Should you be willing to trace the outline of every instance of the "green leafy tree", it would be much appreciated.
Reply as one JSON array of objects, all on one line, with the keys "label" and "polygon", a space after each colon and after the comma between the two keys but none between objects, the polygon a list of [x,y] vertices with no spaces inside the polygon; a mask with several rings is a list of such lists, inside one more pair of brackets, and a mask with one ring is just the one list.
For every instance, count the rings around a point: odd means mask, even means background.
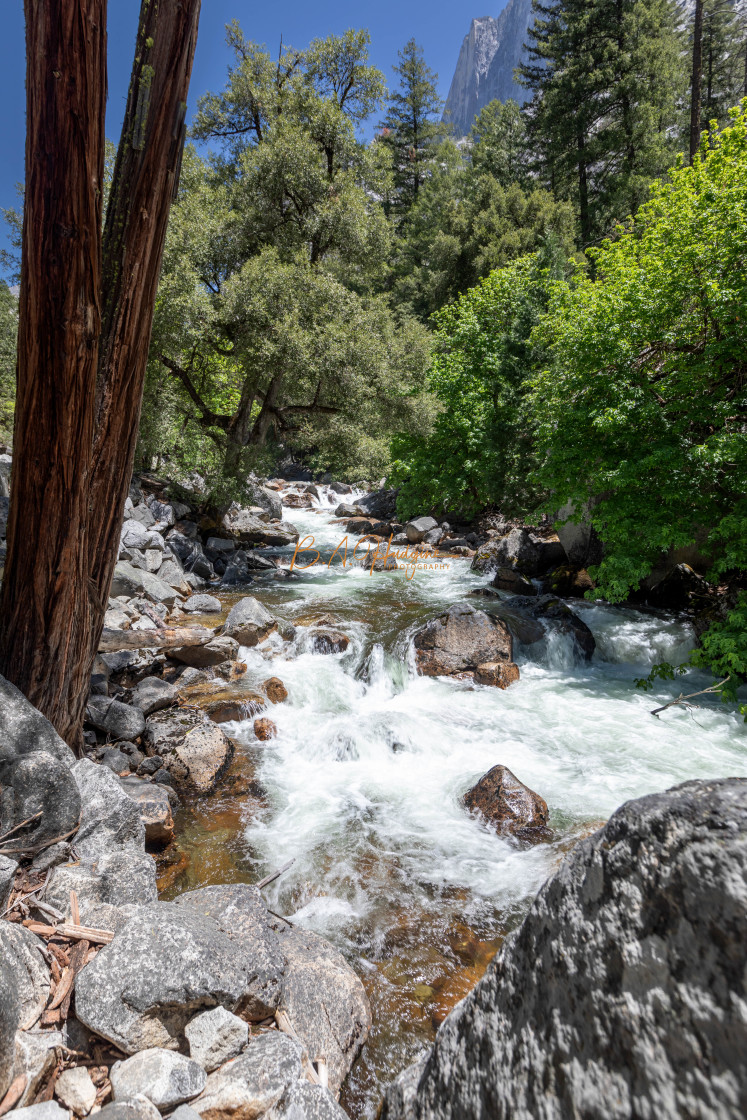
[{"label": "green leafy tree", "polygon": [[[238,493],[249,469],[268,469],[278,447],[297,447],[335,463],[345,473],[386,469],[390,427],[407,425],[406,413],[418,414],[416,396],[427,358],[427,334],[373,293],[383,276],[392,234],[377,197],[386,189],[388,170],[380,152],[357,139],[356,127],[382,99],[382,75],[367,63],[368,33],[351,31],[312,43],[305,52],[286,47],[277,59],[244,38],[235,22],[227,31],[236,59],[224,91],[201,98],[194,132],[220,147],[207,163],[189,149],[185,154],[180,197],[173,208],[156,313],[140,446],[141,461],[153,461],[162,450],[184,470],[199,466],[217,493]],[[378,401],[378,417],[365,401]]]},{"label": "green leafy tree", "polygon": [[646,196],[649,183],[665,171],[673,155],[671,133],[677,122],[678,103],[686,86],[674,0],[558,0],[557,4],[533,0],[535,21],[529,32],[528,60],[519,67],[522,82],[533,96],[526,111],[529,134],[537,153],[536,168],[558,197],[572,198],[577,206],[582,244],[587,245],[610,231],[610,222],[633,212]]},{"label": "green leafy tree", "polygon": [[402,485],[397,501],[400,514],[406,518],[427,509],[456,511],[465,516],[495,502],[508,514],[527,515],[537,504],[541,493],[531,481],[531,469],[537,464],[534,433],[536,421],[529,403],[531,378],[536,358],[532,332],[547,305],[549,284],[564,273],[566,254],[552,238],[538,251],[494,272],[435,316],[435,354],[428,374],[428,386],[441,408],[432,432],[414,442],[411,436],[398,436],[394,446],[394,480]]},{"label": "green leafy tree", "polygon": [[[669,183],[656,183],[650,199],[618,235],[595,252],[596,280],[579,273],[573,283],[555,285],[548,311],[533,338],[548,357],[536,379],[533,406],[538,419],[539,485],[551,493],[554,510],[570,502],[578,512],[585,508],[606,544],[605,556],[595,575],[600,596],[619,602],[649,574],[665,552],[698,542],[712,555],[714,580],[729,575],[738,582],[747,570],[747,280],[744,233],[747,224],[747,105],[745,101],[727,128],[712,137],[712,150],[703,149],[693,166],[673,169]],[[724,678],[747,680],[747,640],[743,606],[705,639],[698,659]]]},{"label": "green leafy tree", "polygon": [[411,38],[398,53],[399,61],[393,68],[399,79],[398,88],[389,93],[387,114],[380,126],[380,141],[391,153],[394,170],[394,191],[392,197],[394,211],[404,216],[414,204],[434,162],[434,154],[439,142],[445,137],[449,129],[440,119],[443,103],[437,92],[438,75],[428,67],[424,59],[422,47]]}]

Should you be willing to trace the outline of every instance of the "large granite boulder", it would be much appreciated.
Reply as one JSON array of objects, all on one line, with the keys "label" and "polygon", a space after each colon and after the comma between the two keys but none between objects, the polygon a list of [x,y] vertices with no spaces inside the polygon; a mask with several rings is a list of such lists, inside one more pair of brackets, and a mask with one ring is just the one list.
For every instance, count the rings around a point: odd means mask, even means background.
[{"label": "large granite boulder", "polygon": [[15,835],[19,845],[30,848],[67,833],[76,826],[80,812],[80,800],[75,782],[70,772],[75,756],[46,719],[33,707],[16,687],[0,676],[0,820],[0,834],[5,834],[30,817],[36,818],[30,825]]},{"label": "large granite boulder", "polygon": [[[111,596],[115,598],[119,596],[135,597],[143,595],[157,603],[162,603],[171,609],[177,598],[177,591],[171,586],[152,573],[135,567],[124,561],[120,561],[115,567],[111,591]],[[148,534],[157,538],[158,534],[152,533]]]},{"label": "large granite boulder", "polygon": [[527,577],[539,576],[560,564],[567,562],[565,551],[557,536],[544,537],[527,529],[516,528],[503,537],[489,540],[476,551],[471,567],[476,572],[491,573],[502,567],[517,569]]},{"label": "large granite boulder", "polygon": [[159,902],[141,907],[115,937],[80,973],[76,982],[76,1014],[87,1027],[130,1054],[153,1047],[179,1049],[181,1033],[194,1014],[219,1005],[257,1021],[272,1014],[279,1001],[282,960],[278,948],[274,957],[267,937],[256,940],[235,937],[231,927],[181,900],[179,905]]},{"label": "large granite boulder", "polygon": [[456,604],[429,622],[415,633],[414,640],[416,662],[419,673],[430,676],[471,674],[483,663],[513,662],[513,647],[510,631],[503,621],[466,604]]},{"label": "large granite boulder", "polygon": [[276,1115],[274,1107],[302,1077],[303,1048],[293,1039],[278,1032],[271,1032],[252,1040],[245,1052],[208,1076],[205,1088],[199,1097],[191,1102],[191,1107],[205,1120],[254,1120],[259,1116]]},{"label": "large granite boulder", "polygon": [[84,759],[76,763],[72,771],[80,795],[81,807],[81,824],[74,840],[79,859],[54,867],[48,879],[44,897],[65,914],[70,914],[70,891],[75,890],[78,896],[82,921],[86,921],[86,914],[102,904],[120,906],[152,902],[157,896],[155,863],[144,851],[145,829],[136,802],[125,793],[117,776],[108,768]]},{"label": "large granite boulder", "polygon": [[678,1120],[688,1117],[740,1120],[747,1112],[747,784],[746,778],[691,782],[623,805],[602,830],[580,842],[540,891],[520,928],[510,936],[478,985],[445,1020],[424,1066],[406,1071],[388,1093],[382,1115],[387,1120],[552,1120],[612,1118],[616,1120]]},{"label": "large granite boulder", "polygon": [[16,975],[15,956],[6,951],[4,946],[0,946],[0,1101],[4,1097],[13,1079],[14,1049],[15,1034],[21,1022],[21,1003],[18,988],[18,980]]}]

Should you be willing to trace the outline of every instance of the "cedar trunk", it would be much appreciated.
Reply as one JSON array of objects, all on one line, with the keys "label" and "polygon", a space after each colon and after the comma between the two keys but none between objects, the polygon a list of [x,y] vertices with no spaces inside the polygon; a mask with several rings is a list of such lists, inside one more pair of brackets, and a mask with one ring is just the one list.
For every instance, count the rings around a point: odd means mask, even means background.
[{"label": "cedar trunk", "polygon": [[701,121],[702,52],[703,16],[703,0],[695,0],[692,58],[691,89],[690,124],[689,150],[690,162],[694,161],[700,145]]},{"label": "cedar trunk", "polygon": [[0,608],[0,673],[16,684],[73,746],[78,745],[89,682],[119,548],[119,532],[133,464],[156,290],[170,205],[177,186],[185,126],[186,104],[201,0],[142,0],[134,63],[102,243],[101,220],[106,84],[106,0],[26,0],[27,78],[26,195],[19,316],[18,387],[7,558]]}]

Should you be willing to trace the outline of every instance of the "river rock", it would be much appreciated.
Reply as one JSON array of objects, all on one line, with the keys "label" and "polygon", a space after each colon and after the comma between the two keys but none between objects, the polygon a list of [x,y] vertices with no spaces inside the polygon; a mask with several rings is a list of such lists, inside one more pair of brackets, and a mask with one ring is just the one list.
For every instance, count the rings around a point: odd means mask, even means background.
[{"label": "river rock", "polygon": [[335,1100],[328,1090],[319,1085],[314,1085],[305,1080],[294,1083],[273,1112],[273,1119],[282,1120],[349,1120],[348,1115]]},{"label": "river rock", "polygon": [[434,530],[438,529],[438,522],[433,518],[429,516],[425,516],[409,521],[405,526],[405,532],[407,539],[411,543],[418,543],[423,541],[428,533]]},{"label": "river rock", "polygon": [[279,931],[280,943],[286,961],[282,984],[281,1006],[310,1056],[325,1055],[328,1065],[330,1091],[336,1096],[371,1028],[371,1010],[362,982],[338,951],[323,938],[309,931],[287,926]]},{"label": "river rock", "polygon": [[408,1095],[389,1091],[383,1113],[385,1120],[520,1120],[613,1117],[617,1120],[679,1120],[686,1116],[742,1120],[747,1102],[747,1023],[743,1013],[747,967],[747,779],[694,781],[622,805],[601,830],[578,843],[542,888],[519,929],[509,937],[481,981],[444,1021],[415,1090]]},{"label": "river rock", "polygon": [[338,505],[335,510],[335,518],[348,519],[363,516],[363,512],[360,507],[348,502],[343,502]]},{"label": "river rock", "polygon": [[138,684],[132,695],[132,704],[139,709],[146,717],[166,708],[173,704],[177,697],[177,689],[171,684],[159,677],[149,676],[142,679]]},{"label": "river rock", "polygon": [[83,1066],[77,1066],[63,1071],[55,1082],[55,1094],[63,1104],[78,1116],[87,1116],[96,1101],[97,1090],[87,1069]]},{"label": "river rock", "polygon": [[267,512],[273,520],[280,520],[282,516],[282,502],[278,494],[263,485],[257,480],[249,479],[246,484],[246,492],[253,506],[259,507]]},{"label": "river rock", "polygon": [[293,1039],[279,1032],[268,1032],[253,1040],[244,1053],[208,1076],[206,1086],[202,1094],[191,1105],[204,1120],[251,1120],[267,1114],[302,1076],[302,1047]]},{"label": "river rock", "polygon": [[99,758],[100,764],[107,767],[120,777],[123,773],[130,771],[130,757],[120,750],[116,748],[110,748],[103,751]]},{"label": "river rock", "polygon": [[240,645],[253,647],[266,638],[271,632],[277,628],[277,623],[274,617],[255,597],[245,597],[237,602],[232,608],[228,615],[222,630],[223,634],[235,639]]},{"label": "river rock", "polygon": [[224,1008],[219,1006],[199,1014],[187,1024],[184,1033],[189,1045],[190,1057],[209,1073],[240,1054],[248,1041],[248,1024]]},{"label": "river rock", "polygon": [[538,591],[534,584],[518,570],[503,566],[497,569],[491,583],[491,587],[509,592],[515,595],[537,595]]},{"label": "river rock", "polygon": [[329,629],[311,631],[309,635],[309,645],[311,652],[319,654],[334,654],[343,652],[348,648],[350,641],[348,637],[340,631]]},{"label": "river rock", "polygon": [[588,572],[585,568],[580,568],[569,565],[562,565],[549,574],[545,584],[554,595],[564,597],[583,597],[587,591],[592,590],[595,585]]},{"label": "river rock", "polygon": [[156,714],[148,719],[144,739],[147,749],[156,753],[160,756],[179,785],[189,786],[195,791],[202,794],[212,792],[218,779],[233,757],[233,745],[216,724],[206,717],[204,713],[188,709],[181,709],[174,712]]},{"label": "river rock", "polygon": [[[0,855],[0,912],[4,911],[7,907],[12,890],[18,865],[17,861],[8,856]],[[19,818],[22,820],[27,818]]]},{"label": "river rock", "polygon": [[272,704],[276,704],[284,702],[288,697],[288,692],[283,682],[277,677],[273,677],[264,681],[260,686],[263,691]]},{"label": "river rock", "polygon": [[526,786],[505,766],[495,765],[464,796],[464,805],[471,813],[476,813],[500,832],[508,833],[522,840],[534,842],[549,839],[552,834],[548,826],[549,812],[547,804],[542,797]]},{"label": "river rock", "polygon": [[207,1078],[204,1069],[196,1062],[181,1054],[160,1048],[152,1048],[140,1052],[123,1061],[114,1063],[109,1073],[115,1102],[129,1099],[140,1094],[148,1099],[162,1112],[167,1111],[184,1102],[192,1099],[200,1094],[205,1086]]},{"label": "river rock", "polygon": [[132,741],[138,738],[145,730],[145,717],[141,709],[107,697],[93,696],[87,702],[85,717],[88,723],[116,739]]},{"label": "river rock", "polygon": [[150,509],[146,502],[140,502],[129,510],[129,519],[136,521],[149,530],[156,523],[156,519]]},{"label": "river rock", "polygon": [[136,803],[145,831],[145,840],[148,845],[162,847],[170,843],[174,836],[174,824],[168,794],[163,787],[133,776],[119,779],[126,794]]},{"label": "river rock", "polygon": [[153,1047],[177,1049],[183,1030],[196,1013],[216,1004],[259,1020],[273,1013],[278,1001],[282,958],[269,958],[270,942],[265,927],[259,927],[260,938],[238,939],[231,929],[180,896],[179,904],[158,902],[140,908],[109,944],[81,971],[76,982],[76,1014],[88,1028],[131,1054]]},{"label": "river rock", "polygon": [[212,921],[229,936],[246,967],[247,988],[239,1006],[230,1007],[225,1001],[214,1001],[254,1021],[273,1013],[278,1004],[285,959],[279,935],[273,928],[272,921],[258,889],[245,883],[207,887],[178,896],[175,905],[179,908],[187,908]]},{"label": "river rock", "polygon": [[268,718],[259,718],[254,720],[253,728],[256,738],[261,741],[267,741],[276,737],[278,732],[276,724]]},{"label": "river rock", "polygon": [[44,1102],[12,1110],[8,1115],[13,1117],[13,1120],[70,1120],[70,1112],[66,1109],[61,1108],[57,1102],[53,1101]]},{"label": "river rock", "polygon": [[16,1036],[13,1075],[14,1082],[24,1078],[25,1087],[17,1103],[18,1110],[32,1105],[40,1089],[47,1084],[62,1055],[63,1036],[61,1031],[36,1028],[31,1030],[19,1030]]},{"label": "river rock", "polygon": [[121,545],[126,548],[132,548],[144,551],[148,544],[149,538],[149,529],[144,526],[140,520],[129,519],[124,521],[120,535]]},{"label": "river rock", "polygon": [[198,669],[214,667],[225,661],[236,661],[239,653],[239,643],[228,635],[222,635],[211,640],[204,645],[184,647],[172,650],[170,656],[187,665]]},{"label": "river rock", "polygon": [[[201,614],[210,613],[220,613],[222,609],[220,601],[214,596],[207,594],[197,594],[189,597],[183,605],[183,610],[189,613]],[[233,548],[233,542],[224,542]]]},{"label": "river rock", "polygon": [[[142,1095],[138,1095],[125,1101],[107,1104],[96,1114],[98,1120],[161,1120],[160,1114],[152,1102]],[[176,1116],[179,1111],[188,1107],[182,1104],[171,1116]]]},{"label": "river rock", "polygon": [[27,1031],[37,1023],[49,998],[51,984],[49,971],[45,959],[45,945],[24,926],[0,920],[0,957],[14,974],[20,1013],[20,1030]]},{"label": "river rock", "polygon": [[513,646],[509,629],[503,621],[465,604],[457,604],[429,622],[415,633],[414,642],[417,667],[420,673],[429,676],[452,675],[474,672],[480,664],[496,662],[513,662]]},{"label": "river rock", "polygon": [[18,987],[18,977],[16,973],[16,955],[6,952],[4,944],[0,950],[0,1101],[3,1098],[13,1079],[14,1049],[14,1039],[21,1022],[21,1002]]},{"label": "river rock", "polygon": [[513,662],[489,662],[478,665],[474,673],[475,683],[505,689],[520,679],[520,673],[518,665]]}]

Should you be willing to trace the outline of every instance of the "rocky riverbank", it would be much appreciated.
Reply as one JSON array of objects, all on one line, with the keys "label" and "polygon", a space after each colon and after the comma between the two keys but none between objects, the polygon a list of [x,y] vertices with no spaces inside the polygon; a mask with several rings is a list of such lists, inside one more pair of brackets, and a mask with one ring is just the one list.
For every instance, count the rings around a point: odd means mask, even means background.
[{"label": "rocky riverbank", "polygon": [[[563,600],[587,586],[583,555],[550,532],[488,519],[469,527],[426,516],[399,523],[391,491],[362,492],[327,482],[256,484],[252,506],[209,515],[184,491],[170,494],[163,480],[144,475],[131,490],[115,582],[86,714],[86,758],[76,761],[48,725],[5,681],[0,688],[5,739],[0,734],[0,784],[3,788],[0,869],[2,958],[18,989],[2,1009],[5,1109],[33,1106],[40,1120],[107,1109],[109,1120],[164,1116],[344,1117],[336,1098],[373,1023],[367,992],[375,1004],[376,1063],[391,1051],[396,1070],[478,978],[506,929],[475,917],[471,881],[482,857],[498,868],[519,857],[531,888],[587,828],[558,812],[557,776],[541,779],[529,748],[513,749],[506,722],[515,706],[524,724],[533,708],[522,699],[554,640],[570,667],[609,657],[609,643],[583,603]],[[247,806],[257,804],[255,836],[283,817],[272,778],[273,757],[300,776],[296,802],[334,804],[344,833],[335,855],[332,826],[309,821],[290,846],[304,867],[263,889],[234,879],[257,880],[246,868],[191,874],[174,819],[181,803],[209,815],[248,752],[261,772],[240,775],[235,833],[247,827]],[[410,862],[422,839],[398,823],[380,851],[360,840],[386,796],[358,784],[356,757],[374,743],[376,773],[391,766],[397,786],[443,728],[465,737],[466,775],[445,776],[436,834],[426,834],[430,860],[449,859],[442,872],[420,867],[412,900]],[[276,915],[301,913],[300,921],[368,893],[380,896],[342,947],[353,966],[324,938]],[[372,695],[384,687],[384,648],[364,637],[368,629],[403,661],[421,699],[418,719],[391,718],[398,705],[369,713]],[[343,536],[372,537],[382,553],[349,563],[342,579],[324,565]],[[413,556],[451,558],[452,575],[437,576],[437,595],[407,579]],[[383,1078],[380,1064],[363,1113],[355,1095],[368,1068],[364,1053],[342,1098],[353,1116],[368,1116]],[[293,549],[317,520],[320,569],[291,571]],[[426,764],[406,798],[416,833],[423,828],[420,802],[432,780]],[[407,1002],[381,999],[380,980],[413,987]],[[475,749],[475,712],[488,716],[490,751]],[[158,901],[154,852],[161,855],[169,901]],[[414,1093],[412,1076],[389,1096],[388,1109]],[[327,698],[317,712],[309,681],[318,676]],[[322,933],[351,926],[344,907]],[[346,591],[315,600],[322,579]],[[380,1037],[395,1031],[408,1038],[387,1050]],[[407,551],[407,559],[390,563],[389,547]],[[435,722],[431,708],[438,695],[446,705]],[[281,848],[264,866],[282,866]],[[209,831],[189,841],[204,847]]]}]

